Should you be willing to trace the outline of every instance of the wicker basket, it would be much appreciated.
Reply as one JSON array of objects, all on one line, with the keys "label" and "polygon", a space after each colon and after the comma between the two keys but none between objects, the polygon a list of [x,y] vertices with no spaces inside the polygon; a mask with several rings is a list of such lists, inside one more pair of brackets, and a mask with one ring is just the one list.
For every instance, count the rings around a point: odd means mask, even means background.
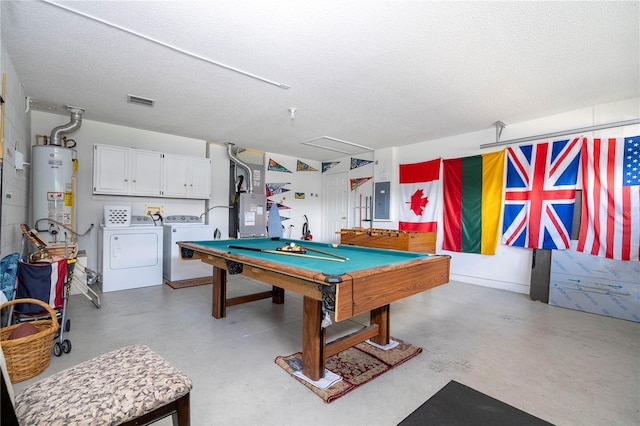
[{"label": "wicker basket", "polygon": [[0,343],[6,360],[7,368],[11,382],[16,383],[29,379],[41,373],[49,366],[54,336],[59,327],[56,313],[48,304],[37,299],[25,298],[7,302],[1,305],[0,310],[18,303],[31,303],[39,305],[49,312],[51,319],[31,321],[31,323],[38,329],[38,333],[17,339],[7,340],[12,331],[21,324],[16,324],[0,329]]}]

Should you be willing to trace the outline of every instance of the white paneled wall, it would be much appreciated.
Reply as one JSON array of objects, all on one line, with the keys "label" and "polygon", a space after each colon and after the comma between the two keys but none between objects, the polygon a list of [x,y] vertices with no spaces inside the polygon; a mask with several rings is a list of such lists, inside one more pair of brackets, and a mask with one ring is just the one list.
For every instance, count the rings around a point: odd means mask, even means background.
[{"label": "white paneled wall", "polygon": [[30,173],[29,166],[25,166],[23,170],[16,170],[15,163],[15,150],[25,155],[25,161],[29,162],[30,154],[30,117],[25,111],[25,94],[14,66],[7,54],[6,49],[2,45],[1,54],[1,71],[6,77],[3,162],[2,175],[2,205],[0,245],[0,257],[15,252],[19,252],[21,247],[22,235],[19,224],[27,222],[28,212],[29,177]]}]

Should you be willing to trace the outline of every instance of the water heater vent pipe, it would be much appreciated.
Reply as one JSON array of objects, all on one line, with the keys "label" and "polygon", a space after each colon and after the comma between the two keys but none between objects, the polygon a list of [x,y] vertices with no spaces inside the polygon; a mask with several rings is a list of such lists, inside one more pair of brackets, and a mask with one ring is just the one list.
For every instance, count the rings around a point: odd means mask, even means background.
[{"label": "water heater vent pipe", "polygon": [[226,144],[228,148],[228,154],[231,160],[236,164],[243,168],[247,171],[248,183],[248,193],[253,194],[253,172],[250,166],[243,162],[235,156],[232,152],[232,148],[235,144],[228,142]]},{"label": "water heater vent pipe", "polygon": [[80,128],[82,119],[83,108],[76,107],[67,105],[66,107],[70,112],[71,117],[71,121],[68,123],[57,127],[52,130],[49,142],[50,145],[62,146],[61,139],[64,134],[71,133],[75,131]]}]

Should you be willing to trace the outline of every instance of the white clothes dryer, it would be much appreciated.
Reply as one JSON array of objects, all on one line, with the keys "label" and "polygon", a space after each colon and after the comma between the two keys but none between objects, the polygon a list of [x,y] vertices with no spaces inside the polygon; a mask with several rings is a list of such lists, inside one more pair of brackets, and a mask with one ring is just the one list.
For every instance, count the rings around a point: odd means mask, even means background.
[{"label": "white clothes dryer", "polygon": [[127,227],[119,226],[101,226],[99,246],[102,247],[102,255],[99,259],[99,268],[103,293],[163,284],[162,274],[163,264],[163,226],[155,226],[154,222],[150,217],[142,216],[134,216],[131,221],[132,225]]}]

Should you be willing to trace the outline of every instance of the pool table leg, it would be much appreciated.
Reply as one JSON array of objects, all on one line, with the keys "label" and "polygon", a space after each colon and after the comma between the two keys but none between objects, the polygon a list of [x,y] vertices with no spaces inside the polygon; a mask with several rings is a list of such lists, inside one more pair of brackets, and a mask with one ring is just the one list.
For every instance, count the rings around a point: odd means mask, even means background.
[{"label": "pool table leg", "polygon": [[303,365],[302,370],[303,374],[312,380],[316,381],[324,377],[325,365],[324,349],[326,341],[325,330],[321,325],[322,319],[322,302],[306,296],[304,296],[303,305],[303,331],[302,354],[302,361]]},{"label": "pool table leg", "polygon": [[212,316],[217,319],[226,317],[226,307],[250,302],[263,299],[268,297],[272,297],[272,302],[278,304],[283,304],[285,299],[285,293],[283,288],[272,286],[272,290],[268,291],[245,295],[227,299],[227,281],[228,273],[225,269],[214,266],[213,273],[212,306]]},{"label": "pool table leg", "polygon": [[377,344],[385,346],[389,343],[390,339],[390,305],[389,304],[375,309],[370,312],[370,324],[378,324],[378,334],[370,340]]},{"label": "pool table leg", "polygon": [[227,271],[223,269],[214,266],[213,275],[212,304],[212,316],[217,319],[226,317],[226,301],[227,279]]},{"label": "pool table leg", "polygon": [[272,286],[272,302],[275,304],[283,304],[284,300],[285,292],[283,288]]}]

